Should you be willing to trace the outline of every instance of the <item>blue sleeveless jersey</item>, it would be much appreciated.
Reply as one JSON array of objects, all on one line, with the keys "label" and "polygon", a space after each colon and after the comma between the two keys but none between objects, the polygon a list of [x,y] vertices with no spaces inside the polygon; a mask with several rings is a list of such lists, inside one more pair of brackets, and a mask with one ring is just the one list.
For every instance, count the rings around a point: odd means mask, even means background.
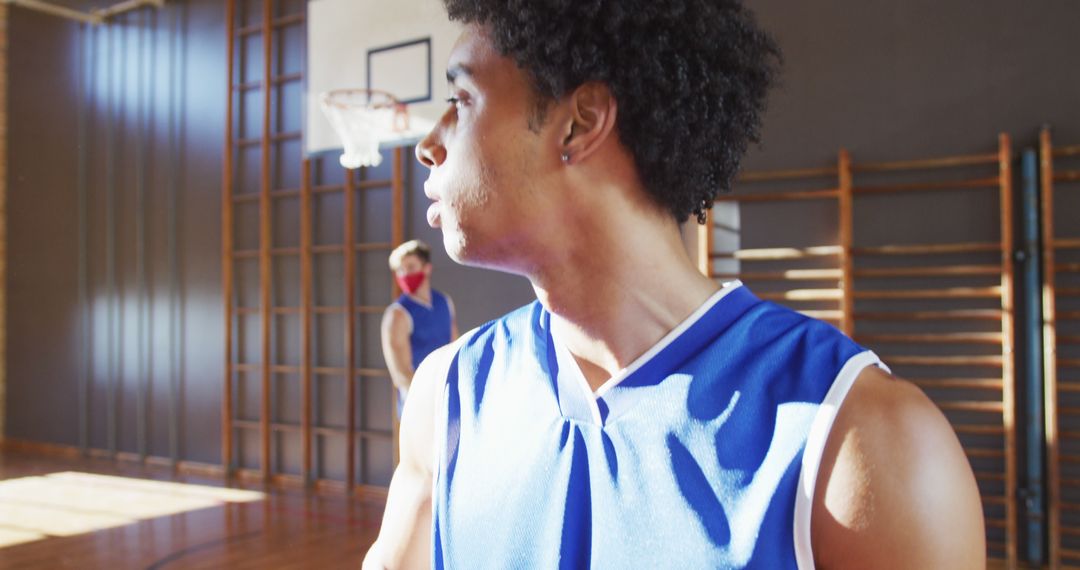
[{"label": "blue sleeveless jersey", "polygon": [[[452,338],[452,314],[447,297],[436,290],[431,290],[432,302],[430,306],[404,293],[395,301],[395,305],[399,306],[409,315],[411,322],[410,342],[412,367],[414,371],[424,359],[433,351],[451,342]],[[405,394],[399,390],[398,410],[399,416],[404,404]]]},{"label": "blue sleeveless jersey", "polygon": [[551,335],[550,314],[537,302],[479,328],[462,343],[448,366],[438,425],[433,493],[433,567],[438,568],[810,568],[809,511],[820,456],[835,412],[859,370],[879,361],[831,326],[757,298],[736,282],[719,292],[652,349],[593,394],[568,350]]},{"label": "blue sleeveless jersey", "polygon": [[415,298],[406,294],[401,294],[395,303],[406,311],[410,317],[412,324],[410,338],[412,364],[414,371],[419,365],[430,353],[451,341],[451,326],[452,318],[449,303],[446,297],[438,291],[431,290],[432,302],[430,306],[426,305]]}]

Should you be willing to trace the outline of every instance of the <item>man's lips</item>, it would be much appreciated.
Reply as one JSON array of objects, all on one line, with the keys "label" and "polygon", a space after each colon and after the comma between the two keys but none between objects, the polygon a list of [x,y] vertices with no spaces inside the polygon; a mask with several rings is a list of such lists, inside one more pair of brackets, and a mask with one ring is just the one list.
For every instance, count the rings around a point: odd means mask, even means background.
[{"label": "man's lips", "polygon": [[424,190],[425,196],[429,198],[433,202],[429,206],[426,213],[428,223],[431,227],[436,228],[440,227],[440,220],[441,208],[438,194],[434,192],[428,184],[424,184]]},{"label": "man's lips", "polygon": [[436,228],[440,227],[440,219],[441,213],[440,202],[436,201],[429,205],[426,214],[428,223],[431,227]]},{"label": "man's lips", "polygon": [[438,193],[434,190],[430,180],[424,183],[424,193],[427,198],[431,200],[436,202],[440,200]]}]

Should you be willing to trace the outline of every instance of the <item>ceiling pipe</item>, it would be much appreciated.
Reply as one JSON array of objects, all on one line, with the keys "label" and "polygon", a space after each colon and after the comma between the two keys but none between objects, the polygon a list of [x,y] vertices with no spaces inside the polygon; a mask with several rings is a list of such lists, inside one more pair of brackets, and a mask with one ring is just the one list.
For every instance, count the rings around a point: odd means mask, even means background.
[{"label": "ceiling pipe", "polygon": [[163,8],[166,0],[126,0],[108,7],[93,10],[86,12],[68,8],[40,0],[0,0],[0,3],[21,7],[60,17],[94,25],[104,24],[110,18],[126,12],[138,9],[144,6],[152,6],[158,8]]}]

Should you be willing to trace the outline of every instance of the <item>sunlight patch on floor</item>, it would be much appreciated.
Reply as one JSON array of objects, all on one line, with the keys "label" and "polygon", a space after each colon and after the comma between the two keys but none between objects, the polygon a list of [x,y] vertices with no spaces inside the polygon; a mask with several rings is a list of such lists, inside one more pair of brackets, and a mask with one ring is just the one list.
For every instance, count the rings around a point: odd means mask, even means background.
[{"label": "sunlight patch on floor", "polygon": [[61,472],[41,476],[27,477],[0,481],[0,548],[50,537],[64,537],[127,525],[139,521],[233,503],[260,501],[266,497],[261,492],[75,472]]}]

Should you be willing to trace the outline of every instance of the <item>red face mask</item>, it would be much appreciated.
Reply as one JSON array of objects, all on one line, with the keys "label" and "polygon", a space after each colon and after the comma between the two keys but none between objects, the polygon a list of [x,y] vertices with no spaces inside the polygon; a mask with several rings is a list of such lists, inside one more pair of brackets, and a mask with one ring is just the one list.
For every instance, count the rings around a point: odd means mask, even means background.
[{"label": "red face mask", "polygon": [[395,275],[395,279],[399,287],[407,294],[414,294],[420,287],[427,278],[423,271],[401,275]]}]

